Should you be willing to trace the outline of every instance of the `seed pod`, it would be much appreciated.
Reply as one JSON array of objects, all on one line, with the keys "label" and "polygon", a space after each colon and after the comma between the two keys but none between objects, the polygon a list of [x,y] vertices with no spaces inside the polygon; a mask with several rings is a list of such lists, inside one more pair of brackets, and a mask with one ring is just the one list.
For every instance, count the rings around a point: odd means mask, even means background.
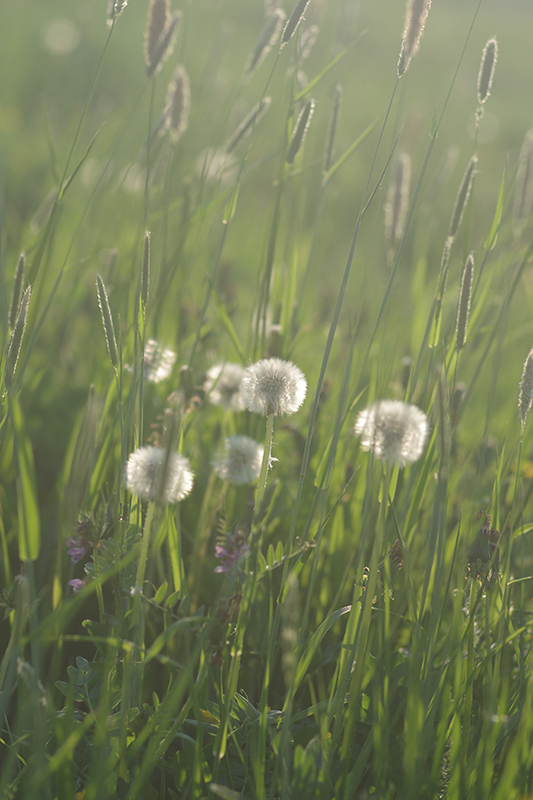
[{"label": "seed pod", "polygon": [[470,307],[473,279],[474,262],[473,255],[470,254],[463,269],[458,303],[456,333],[456,344],[457,354],[461,351],[466,341],[466,336]]},{"label": "seed pod", "polygon": [[412,57],[418,50],[421,37],[431,5],[431,0],[408,0],[406,10],[406,17],[402,42],[397,68],[397,73],[398,77],[403,76],[407,70]]},{"label": "seed pod", "polygon": [[478,78],[477,90],[478,94],[478,101],[480,105],[484,103],[489,96],[492,85],[495,67],[498,53],[497,42],[494,37],[487,42],[483,51]]},{"label": "seed pod", "polygon": [[163,33],[167,26],[170,8],[169,0],[151,0],[148,12],[148,22],[145,34],[145,61],[148,68],[153,63],[155,51],[159,42],[163,35]]},{"label": "seed pod", "polygon": [[245,138],[251,134],[252,130],[268,109],[271,103],[271,97],[264,97],[252,110],[239,125],[229,140],[225,149],[228,154],[232,152]]},{"label": "seed pod", "polygon": [[306,103],[301,111],[294,129],[291,141],[287,151],[286,160],[287,164],[292,164],[304,141],[315,106],[315,101],[310,98]]},{"label": "seed pod", "polygon": [[15,326],[21,301],[22,287],[24,278],[25,258],[26,260],[25,252],[21,252],[17,265],[15,273],[8,317],[8,324],[12,330]]},{"label": "seed pod", "polygon": [[118,354],[116,341],[112,317],[106,290],[101,276],[98,273],[96,279],[98,302],[100,307],[106,341],[111,362],[116,372],[118,366]]},{"label": "seed pod", "polygon": [[20,354],[23,339],[26,325],[29,302],[31,294],[31,286],[29,286],[24,293],[18,314],[8,347],[4,375],[4,382],[6,389],[10,389]]},{"label": "seed pod", "polygon": [[287,22],[282,35],[281,42],[282,47],[288,42],[290,41],[303,17],[310,0],[299,0]]},{"label": "seed pod", "polygon": [[455,237],[463,216],[466,205],[470,195],[478,159],[475,154],[469,161],[457,194],[449,229],[449,236]]},{"label": "seed pod", "polygon": [[277,8],[267,20],[261,31],[258,39],[254,48],[250,54],[245,69],[245,74],[250,75],[259,67],[272,47],[275,43],[277,39],[283,22],[287,17],[282,9]]}]

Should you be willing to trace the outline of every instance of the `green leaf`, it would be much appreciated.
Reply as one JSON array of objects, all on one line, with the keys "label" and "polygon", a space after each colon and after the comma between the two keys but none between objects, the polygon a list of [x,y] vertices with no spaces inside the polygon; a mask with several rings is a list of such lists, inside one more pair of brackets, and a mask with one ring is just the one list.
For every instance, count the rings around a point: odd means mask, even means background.
[{"label": "green leaf", "polygon": [[365,140],[379,122],[380,117],[377,117],[360,135],[337,161],[332,166],[324,175],[324,181],[327,182],[332,176],[349,158]]},{"label": "green leaf", "polygon": [[503,209],[504,191],[506,175],[506,167],[504,168],[495,211],[491,227],[488,235],[484,242],[484,247],[489,250],[495,246],[501,221]]},{"label": "green leaf", "polygon": [[71,693],[75,702],[82,702],[86,700],[86,696],[84,690],[83,692],[81,688],[64,681],[58,681],[54,682],[56,687],[63,695],[68,697]]},{"label": "green leaf", "polygon": [[22,561],[36,560],[39,555],[41,542],[40,531],[40,521],[37,494],[34,459],[30,440],[26,432],[21,408],[16,397],[12,396],[9,398],[14,437],[14,447],[17,472],[16,485],[17,489],[18,533],[18,541],[19,557]]},{"label": "green leaf", "polygon": [[97,131],[93,137],[85,153],[69,177],[61,188],[58,195],[58,201],[61,201],[64,195],[87,158],[98,136],[100,131]]},{"label": "green leaf", "polygon": [[314,78],[294,99],[294,103],[296,103],[308,94],[322,79],[351,49],[357,42],[358,40],[356,39],[330,62],[319,75]]},{"label": "green leaf", "polygon": [[168,583],[166,580],[157,590],[155,594],[153,599],[156,604],[161,604],[165,597],[168,587]]},{"label": "green leaf", "polygon": [[74,685],[79,687],[84,686],[87,682],[88,676],[70,664],[67,668],[68,674],[72,681]]}]

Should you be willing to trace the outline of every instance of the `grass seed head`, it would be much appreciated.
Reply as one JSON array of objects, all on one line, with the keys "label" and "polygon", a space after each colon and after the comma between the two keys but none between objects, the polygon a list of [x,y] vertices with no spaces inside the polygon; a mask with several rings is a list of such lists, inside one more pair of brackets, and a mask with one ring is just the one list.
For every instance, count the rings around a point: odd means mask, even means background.
[{"label": "grass seed head", "polygon": [[477,90],[479,104],[482,105],[490,95],[498,52],[497,42],[495,38],[491,38],[486,44],[483,51],[478,77]]},{"label": "grass seed head", "polygon": [[31,294],[31,286],[28,286],[23,295],[17,317],[8,346],[4,374],[4,384],[7,390],[10,388],[16,369],[19,358],[26,325],[29,302]]},{"label": "grass seed head", "polygon": [[26,259],[26,255],[24,251],[20,255],[16,267],[13,286],[10,303],[8,317],[8,324],[12,330],[15,326],[19,311],[21,299],[23,282],[24,282],[24,274]]},{"label": "grass seed head", "polygon": [[282,34],[281,43],[282,48],[287,42],[290,41],[302,19],[310,0],[299,0],[288,20]]},{"label": "grass seed head", "polygon": [[242,141],[250,135],[256,125],[270,107],[271,101],[271,97],[263,97],[254,107],[239,125],[229,140],[225,149],[228,154],[232,152]]},{"label": "grass seed head", "polygon": [[107,24],[111,26],[116,18],[123,12],[127,5],[127,0],[109,0],[108,4],[107,17]]},{"label": "grass seed head", "polygon": [[251,75],[262,63],[270,50],[277,40],[283,23],[287,17],[281,8],[276,8],[268,18],[261,31],[255,46],[249,56],[245,69],[245,75]]},{"label": "grass seed head", "polygon": [[473,281],[474,263],[473,255],[470,253],[463,269],[458,303],[456,327],[456,344],[457,352],[460,352],[466,342],[466,337],[470,308]]},{"label": "grass seed head", "polygon": [[385,214],[385,239],[388,251],[398,243],[403,236],[409,202],[409,197],[411,174],[411,157],[406,153],[400,153],[397,158],[395,172],[388,189],[384,210]]},{"label": "grass seed head", "polygon": [[519,157],[513,203],[513,216],[515,224],[520,223],[530,217],[533,210],[533,129],[530,129],[525,136]]},{"label": "grass seed head", "polygon": [[305,104],[301,111],[293,131],[292,137],[287,151],[286,160],[288,164],[292,164],[297,154],[301,148],[305,139],[315,107],[315,101],[310,98]]},{"label": "grass seed head", "polygon": [[421,37],[431,5],[431,0],[408,0],[406,10],[406,14],[403,38],[397,68],[397,73],[398,77],[404,76],[413,55],[418,51]]},{"label": "grass seed head", "polygon": [[519,397],[518,401],[519,415],[523,433],[527,417],[533,401],[533,348],[529,353],[524,364],[521,378],[519,386]]},{"label": "grass seed head", "polygon": [[457,195],[450,223],[449,232],[449,236],[454,238],[460,225],[471,191],[478,161],[478,157],[474,154],[469,161],[461,182]]},{"label": "grass seed head", "polygon": [[101,277],[98,273],[96,279],[98,302],[100,307],[106,341],[111,362],[115,370],[117,370],[119,361],[113,322],[106,289]]},{"label": "grass seed head", "polygon": [[182,65],[178,65],[175,71],[173,79],[168,89],[165,113],[167,123],[172,141],[176,143],[184,131],[187,129],[190,110],[191,95],[190,92],[190,80],[187,72]]},{"label": "grass seed head", "polygon": [[148,77],[154,76],[161,68],[165,60],[171,54],[178,23],[181,18],[181,13],[177,12],[169,17],[170,7],[169,0],[151,0],[148,15],[148,23],[145,36],[145,59]]}]

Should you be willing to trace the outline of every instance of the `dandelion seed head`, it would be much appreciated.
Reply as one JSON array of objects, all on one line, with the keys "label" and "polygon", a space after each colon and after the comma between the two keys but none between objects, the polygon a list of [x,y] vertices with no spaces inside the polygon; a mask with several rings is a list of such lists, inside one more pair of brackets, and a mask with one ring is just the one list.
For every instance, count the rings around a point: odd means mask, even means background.
[{"label": "dandelion seed head", "polygon": [[304,375],[299,368],[290,362],[275,358],[268,358],[255,363],[247,368],[241,383],[241,397],[244,404],[249,411],[265,415],[290,415],[295,413],[301,406],[305,398],[307,390],[307,383]]},{"label": "dandelion seed head", "polygon": [[166,448],[161,448],[150,446],[145,446],[134,451],[129,457],[126,467],[126,486],[130,492],[143,500],[153,501],[160,499],[169,504],[175,503],[182,500],[191,492],[193,485],[193,476],[188,459],[182,455],[174,452],[168,452]]},{"label": "dandelion seed head", "polygon": [[240,411],[244,409],[244,405],[239,392],[241,381],[245,373],[244,369],[241,365],[234,363],[224,363],[215,365],[208,370],[203,387],[211,403],[219,406],[227,410]]},{"label": "dandelion seed head", "polygon": [[361,437],[361,448],[366,451],[371,451],[378,459],[393,463],[397,463],[403,468],[407,463],[417,461],[421,455],[428,435],[428,421],[426,415],[417,407],[400,401],[384,400],[370,405],[358,415],[355,425],[355,434]]},{"label": "dandelion seed head", "polygon": [[259,477],[261,470],[263,454],[263,446],[247,436],[232,436],[226,439],[222,456],[213,462],[214,472],[222,479],[236,485],[249,484],[255,482]]}]

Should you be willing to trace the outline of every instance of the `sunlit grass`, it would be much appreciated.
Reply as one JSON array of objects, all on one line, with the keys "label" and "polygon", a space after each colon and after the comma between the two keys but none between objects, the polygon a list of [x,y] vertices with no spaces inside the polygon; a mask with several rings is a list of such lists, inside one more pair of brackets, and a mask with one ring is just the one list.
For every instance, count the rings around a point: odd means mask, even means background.
[{"label": "sunlit grass", "polygon": [[[530,9],[503,12],[487,2],[435,5],[409,64],[424,17],[408,19],[400,62],[405,6],[311,1],[276,10],[273,4],[199,2],[176,9],[158,1],[125,7],[106,29],[105,9],[35,8],[25,49],[42,44],[31,75],[19,56],[8,73],[0,121],[6,156],[3,233],[0,453],[0,643],[0,797],[43,798],[458,798],[523,798],[533,793],[531,647],[531,438],[529,434],[531,323],[531,142],[523,99],[528,83],[518,78]],[[486,62],[477,85],[483,49],[493,36],[499,45],[493,82]],[[55,16],[72,16],[71,26],[53,27]]]}]

